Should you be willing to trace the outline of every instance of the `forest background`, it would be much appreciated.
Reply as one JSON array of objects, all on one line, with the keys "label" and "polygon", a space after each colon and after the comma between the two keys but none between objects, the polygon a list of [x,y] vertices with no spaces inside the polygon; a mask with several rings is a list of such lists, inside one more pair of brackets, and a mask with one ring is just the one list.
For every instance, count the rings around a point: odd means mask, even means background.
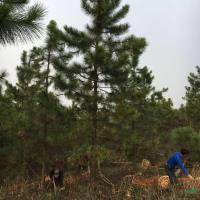
[{"label": "forest background", "polygon": [[[55,21],[50,21],[46,29],[46,36],[43,44],[21,53],[21,64],[16,64],[16,84],[8,80],[6,70],[1,72],[0,79],[0,172],[1,178],[32,177],[38,175],[44,177],[56,160],[64,160],[66,171],[80,172],[89,168],[92,180],[97,180],[99,168],[111,166],[113,163],[130,161],[135,171],[143,158],[149,159],[153,165],[162,165],[169,154],[178,149],[185,147],[191,150],[191,161],[195,162],[199,160],[200,150],[199,120],[200,116],[200,69],[197,65],[195,72],[188,74],[188,82],[184,98],[186,103],[178,108],[174,108],[172,100],[164,95],[169,89],[165,88],[158,90],[153,85],[154,76],[148,66],[139,66],[139,58],[148,48],[146,38],[138,37],[128,31],[129,26],[124,19],[129,10],[129,6],[118,0],[109,1],[99,0],[92,1],[82,0],[81,5],[83,10],[90,20],[84,30],[69,26],[59,27]],[[40,4],[35,4],[27,8],[28,2],[24,0],[14,1],[15,2],[3,0],[0,4],[0,43],[3,47],[11,44],[18,45],[22,42],[36,39],[41,36],[41,23],[47,10]],[[63,98],[67,99],[68,104],[63,104]]]}]

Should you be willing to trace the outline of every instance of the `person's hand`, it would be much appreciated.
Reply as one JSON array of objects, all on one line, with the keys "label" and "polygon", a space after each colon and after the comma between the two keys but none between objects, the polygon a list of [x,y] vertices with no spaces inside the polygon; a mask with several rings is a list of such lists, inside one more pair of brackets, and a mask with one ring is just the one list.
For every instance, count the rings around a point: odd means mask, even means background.
[{"label": "person's hand", "polygon": [[65,187],[64,186],[60,188],[60,191],[65,190]]},{"label": "person's hand", "polygon": [[194,177],[189,174],[188,177],[190,180],[194,180]]}]

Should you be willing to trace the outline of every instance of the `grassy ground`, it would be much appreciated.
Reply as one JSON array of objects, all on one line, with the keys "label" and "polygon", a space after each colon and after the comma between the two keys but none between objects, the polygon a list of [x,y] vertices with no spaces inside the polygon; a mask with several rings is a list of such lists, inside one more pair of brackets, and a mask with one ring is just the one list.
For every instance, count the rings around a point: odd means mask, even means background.
[{"label": "grassy ground", "polygon": [[[26,180],[19,178],[15,180],[4,180],[1,185],[0,192],[0,200],[134,200],[180,200],[178,199],[185,200],[194,199],[198,200],[200,195],[199,193],[188,193],[184,192],[185,189],[200,188],[200,183],[199,185],[195,183],[182,186],[178,187],[170,188],[163,190],[155,185],[147,187],[142,186],[133,184],[134,179],[136,176],[131,176],[131,169],[128,167],[121,167],[119,168],[106,169],[102,170],[106,177],[102,177],[95,188],[90,185],[89,179],[89,175],[86,173],[84,173],[72,176],[67,176],[65,180],[65,189],[61,191],[59,190],[54,190],[54,188],[49,186],[44,189],[42,189],[40,184],[40,180]],[[198,177],[200,176],[200,170],[199,166],[195,166],[192,172],[193,176]],[[144,176],[140,172],[138,176]]]}]

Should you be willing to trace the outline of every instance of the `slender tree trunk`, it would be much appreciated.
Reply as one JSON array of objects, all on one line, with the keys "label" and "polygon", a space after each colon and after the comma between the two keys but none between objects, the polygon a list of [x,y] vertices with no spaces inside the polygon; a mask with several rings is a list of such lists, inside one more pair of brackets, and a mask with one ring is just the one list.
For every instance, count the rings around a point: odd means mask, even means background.
[{"label": "slender tree trunk", "polygon": [[[26,152],[27,148],[26,147],[26,143],[23,141],[23,159],[22,163],[23,161],[22,166],[22,168],[23,172],[22,170],[23,176],[25,179],[26,177],[27,163],[26,162]],[[23,138],[21,139],[23,140]]]},{"label": "slender tree trunk", "polygon": [[[97,120],[98,102],[98,67],[96,63],[95,63],[93,67],[94,67],[93,76],[93,97],[92,116],[92,138],[91,145],[92,143],[91,152],[91,180],[94,184],[96,182],[98,175],[98,166],[97,147],[97,126],[98,118]],[[97,50],[99,44],[99,40],[101,33],[101,29],[99,25],[99,24],[101,21],[100,8],[101,0],[98,0],[97,22],[96,21],[97,31],[96,39],[95,46],[96,57],[98,53]]]},{"label": "slender tree trunk", "polygon": [[[32,107],[32,102],[30,101],[31,97],[29,92],[28,91],[28,84],[27,84],[23,86],[24,88],[22,89],[26,91],[25,92],[26,99],[25,102],[22,98],[21,103],[23,110],[24,114],[27,118],[28,127],[23,130],[22,133],[23,152],[23,165],[22,163],[23,169],[23,175],[25,178],[28,173],[27,172],[27,157],[29,149],[27,144],[26,143],[26,138],[27,134],[31,135],[32,137],[32,111],[31,113]],[[29,69],[31,66],[31,62],[32,62],[31,58],[29,58],[28,65]],[[28,103],[27,101],[28,99]]]},{"label": "slender tree trunk", "polygon": [[47,73],[45,83],[45,97],[46,101],[44,117],[44,125],[43,142],[43,150],[42,171],[42,182],[41,180],[42,187],[43,189],[44,183],[44,178],[46,170],[46,140],[48,133],[48,112],[49,100],[48,96],[49,82],[50,63],[51,55],[51,50],[48,51],[47,64]]},{"label": "slender tree trunk", "polygon": [[97,89],[98,85],[97,86],[98,79],[97,70],[97,66],[94,66],[94,77],[93,84],[94,89],[93,94],[93,98],[92,115],[92,130],[91,145],[92,143],[91,150],[91,181],[94,182],[96,181],[98,174],[98,168],[97,151],[97,108],[98,110],[97,101],[97,97],[98,93]]}]

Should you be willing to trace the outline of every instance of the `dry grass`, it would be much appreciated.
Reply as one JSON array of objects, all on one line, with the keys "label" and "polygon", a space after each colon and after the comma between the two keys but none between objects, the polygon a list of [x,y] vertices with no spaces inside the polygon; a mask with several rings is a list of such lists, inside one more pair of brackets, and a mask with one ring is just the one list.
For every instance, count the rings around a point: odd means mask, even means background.
[{"label": "dry grass", "polygon": [[[1,185],[0,190],[0,200],[134,200],[185,200],[194,199],[198,200],[200,194],[188,194],[184,192],[184,189],[195,188],[199,188],[200,192],[200,181],[199,179],[189,182],[186,179],[184,183],[166,189],[161,189],[157,183],[158,177],[146,178],[142,176],[136,176],[128,175],[123,178],[117,183],[115,185],[111,186],[102,181],[99,181],[95,188],[91,186],[89,180],[89,176],[86,172],[75,176],[70,176],[66,177],[65,182],[65,189],[61,191],[59,189],[55,190],[51,185],[46,185],[46,189],[42,189],[40,184],[40,180],[26,180],[18,178],[18,179],[12,181],[10,180],[4,180]],[[193,177],[200,177],[200,166],[196,164],[192,171]]]}]

